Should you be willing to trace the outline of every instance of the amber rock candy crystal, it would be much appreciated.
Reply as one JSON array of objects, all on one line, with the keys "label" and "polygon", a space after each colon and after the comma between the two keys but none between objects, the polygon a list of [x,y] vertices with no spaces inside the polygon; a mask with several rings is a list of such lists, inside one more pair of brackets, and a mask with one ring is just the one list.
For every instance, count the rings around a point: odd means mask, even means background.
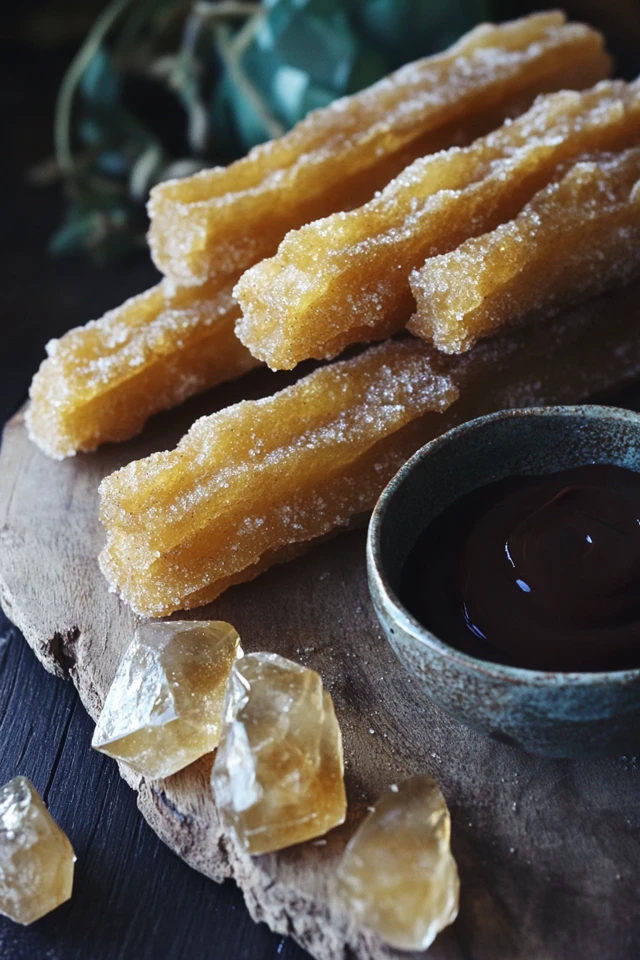
[{"label": "amber rock candy crystal", "polygon": [[31,439],[48,455],[59,460],[80,451],[91,451],[104,442],[126,440],[141,430],[149,416],[178,404],[191,395],[237,377],[259,364],[233,334],[239,311],[229,288],[219,290],[210,284],[203,287],[175,288],[166,280],[150,290],[126,301],[122,306],[46,345],[48,355],[32,382],[26,422]]},{"label": "amber rock candy crystal", "polygon": [[590,150],[616,150],[637,143],[640,138],[640,82],[606,81],[583,93],[565,91],[540,97],[528,112],[463,149],[456,147],[415,161],[371,201],[360,208],[319,220],[287,235],[275,256],[255,265],[244,274],[233,291],[244,313],[236,325],[236,333],[254,355],[274,368],[291,368],[304,359],[333,357],[350,343],[383,338],[406,325],[416,306],[409,284],[412,270],[422,267],[428,257],[449,252],[471,236],[482,234],[516,215],[530,198],[550,181],[558,166]]},{"label": "amber rock candy crystal", "polygon": [[[445,410],[458,394],[449,377],[433,370],[431,349],[417,340],[385,343],[354,358],[319,369],[271,397],[256,401],[245,401],[196,422],[174,451],[159,453],[130,464],[103,480],[101,487],[101,518],[107,530],[107,543],[100,560],[103,573],[140,615],[159,615],[208,602],[237,580],[249,579],[281,557],[281,551],[348,524],[355,514],[364,512],[400,464],[393,452],[376,457],[376,445],[427,412]],[[369,479],[363,476],[362,463],[374,461]]]},{"label": "amber rock candy crystal", "polygon": [[75,858],[73,849],[66,835],[54,821],[34,787],[26,777],[18,776],[0,788],[0,913],[23,925],[31,924],[69,899],[72,893]]},{"label": "amber rock candy crystal", "polygon": [[212,787],[222,823],[235,837],[242,848],[251,855],[275,851],[322,835],[345,820],[346,812],[342,739],[331,696],[323,688],[320,676],[314,671],[272,653],[252,653],[239,661],[232,670],[224,706],[223,730],[212,773]]},{"label": "amber rock candy crystal", "polygon": [[225,689],[232,666],[242,653],[237,632],[229,623],[210,621],[172,621],[141,624],[116,673],[93,736],[92,747],[124,762],[144,776],[154,779],[168,777],[218,746]]},{"label": "amber rock candy crystal", "polygon": [[266,256],[271,256],[287,231],[319,217],[366,202],[410,161],[429,152],[470,140],[500,124],[505,117],[525,110],[538,93],[565,88],[584,88],[609,75],[610,65],[600,33],[582,24],[566,24],[564,14],[552,11],[496,26],[487,24],[477,27],[444,53],[407,65],[368,89],[313,112],[284,136],[253,149],[247,156],[225,168],[206,170],[185,179],[163,182],[153,189],[149,206],[151,225],[149,243],[158,268],[182,284],[203,283],[206,279],[227,280]]},{"label": "amber rock candy crystal", "polygon": [[596,154],[574,165],[560,178],[536,194],[515,219],[478,238],[468,240],[450,253],[429,259],[410,279],[418,310],[408,325],[411,332],[433,342],[440,350],[456,354],[470,349],[478,339],[491,335],[515,319],[520,322],[539,320],[575,302],[583,301],[615,285],[629,283],[640,275],[640,148],[636,147],[619,154]]},{"label": "amber rock candy crystal", "polygon": [[426,950],[441,930],[454,921],[458,913],[459,879],[456,863],[450,851],[450,815],[444,798],[436,782],[427,776],[415,776],[387,790],[360,826],[348,845],[338,869],[338,892],[340,900],[358,921],[374,930],[386,942],[398,950]]}]

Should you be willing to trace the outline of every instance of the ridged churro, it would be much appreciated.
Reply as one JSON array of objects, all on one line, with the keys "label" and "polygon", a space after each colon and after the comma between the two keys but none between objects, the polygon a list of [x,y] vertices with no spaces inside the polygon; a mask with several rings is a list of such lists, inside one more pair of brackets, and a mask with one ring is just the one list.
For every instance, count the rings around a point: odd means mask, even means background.
[{"label": "ridged churro", "polygon": [[373,446],[427,412],[445,409],[458,395],[448,375],[434,372],[431,360],[432,350],[418,340],[386,343],[350,360],[324,367],[271,397],[257,401],[246,401],[196,422],[175,450],[129,464],[101,484],[101,518],[108,531],[107,545],[101,556],[102,570],[140,614],[158,614],[213,597],[223,589],[228,579],[259,565],[264,557],[298,542],[325,534],[368,507],[372,494],[371,481],[379,489],[376,469],[368,481],[362,475],[362,463],[370,459]]},{"label": "ridged churro", "polygon": [[611,65],[600,34],[583,24],[566,24],[562,12],[539,14],[504,24],[478,26],[442,54],[412,63],[367,89],[314,112],[281,138],[259,146],[230,166],[203,171],[188,178],[161,183],[153,189],[149,205],[151,221],[149,244],[158,268],[181,284],[198,284],[214,278],[218,283],[230,281],[261,258],[272,255],[287,231],[319,217],[364,203],[413,159],[457,143],[466,143],[528,107],[538,93],[565,88],[584,88],[609,75]]},{"label": "ridged churro", "polygon": [[533,195],[550,181],[558,166],[590,150],[618,150],[640,141],[640,82],[605,81],[582,93],[566,91],[541,97],[527,113],[464,148],[455,148],[415,161],[368,204],[349,212],[332,215],[288,234],[275,255],[247,271],[233,290],[244,312],[236,327],[237,334],[254,355],[274,368],[293,368],[301,359],[333,357],[352,342],[380,339],[405,326],[416,308],[409,283],[411,271],[422,266],[428,257],[449,252],[470,237],[484,233],[516,215]]},{"label": "ridged churro", "polygon": [[408,325],[410,330],[448,353],[460,353],[470,349],[478,339],[492,335],[514,319],[521,323],[540,320],[574,303],[585,301],[613,286],[629,283],[640,275],[640,148],[633,148],[620,154],[595,156],[572,166],[564,176],[535,195],[515,219],[480,237],[467,240],[450,253],[429,259],[410,279],[418,310]]},{"label": "ridged churro", "polygon": [[125,302],[122,306],[46,345],[48,356],[32,382],[26,420],[30,436],[49,456],[60,459],[80,451],[91,451],[104,442],[125,440],[138,433],[150,415],[173,406],[196,393],[238,376],[259,364],[237,340],[233,328],[239,312],[229,288],[218,291],[206,287],[174,289],[167,280],[150,290]]}]

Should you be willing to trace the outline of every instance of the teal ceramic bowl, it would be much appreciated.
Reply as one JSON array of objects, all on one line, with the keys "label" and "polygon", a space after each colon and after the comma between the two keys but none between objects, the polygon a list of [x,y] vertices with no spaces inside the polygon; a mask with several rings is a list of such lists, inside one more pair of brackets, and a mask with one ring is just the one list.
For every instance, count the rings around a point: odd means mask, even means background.
[{"label": "teal ceramic bowl", "polygon": [[401,469],[381,495],[370,522],[367,547],[368,576],[372,599],[383,630],[401,663],[421,685],[426,695],[456,720],[488,736],[531,752],[553,757],[580,758],[634,753],[640,750],[640,669],[592,673],[542,672],[479,660],[448,645],[446,637],[437,637],[413,617],[398,599],[397,592],[404,563],[419,535],[442,510],[469,491],[510,475],[543,474],[591,463],[612,463],[640,472],[640,416],[629,411],[597,406],[576,406],[502,411],[461,425],[423,447]]}]

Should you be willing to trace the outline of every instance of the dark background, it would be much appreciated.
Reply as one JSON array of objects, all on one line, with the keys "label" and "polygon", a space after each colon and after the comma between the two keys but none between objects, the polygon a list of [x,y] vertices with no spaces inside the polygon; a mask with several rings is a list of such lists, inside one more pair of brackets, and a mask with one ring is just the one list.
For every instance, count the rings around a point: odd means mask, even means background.
[{"label": "dark background", "polygon": [[[89,749],[93,726],[70,684],[46,675],[16,629],[0,614],[0,784],[21,773],[31,779],[73,844],[78,858],[73,900],[28,929],[0,918],[0,960],[58,960],[224,958],[228,960],[302,960],[307,954],[290,942],[251,922],[237,888],[231,882],[219,887],[188,868],[159,841],[137,811],[134,793],[120,780],[115,763]],[[91,2],[67,5],[62,1],[50,3],[20,3],[0,14],[0,115],[3,126],[0,160],[2,211],[0,222],[0,280],[3,300],[0,318],[0,423],[4,423],[24,402],[30,378],[43,357],[45,341],[104,312],[151,285],[157,275],[146,256],[99,268],[84,260],[53,260],[45,253],[48,240],[61,218],[62,201],[58,187],[36,189],[27,182],[26,169],[50,154],[53,109],[58,82],[97,6]],[[590,20],[605,30],[624,76],[634,75],[640,60],[640,4],[635,0],[615,0],[606,4],[593,1],[570,4],[570,12]],[[32,27],[34,10],[42,22],[59,25],[58,43],[35,43]]]}]

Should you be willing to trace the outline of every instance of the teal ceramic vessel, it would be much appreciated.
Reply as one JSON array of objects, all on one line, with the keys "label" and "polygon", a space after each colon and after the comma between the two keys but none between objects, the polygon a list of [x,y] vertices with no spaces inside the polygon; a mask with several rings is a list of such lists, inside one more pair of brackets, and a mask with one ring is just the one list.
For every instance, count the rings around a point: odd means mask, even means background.
[{"label": "teal ceramic vessel", "polygon": [[418,536],[441,511],[469,491],[508,476],[549,473],[591,463],[616,464],[640,472],[640,414],[596,405],[501,411],[461,425],[423,447],[401,469],[381,495],[370,522],[367,547],[368,576],[372,599],[381,625],[398,658],[431,699],[456,720],[496,740],[516,745],[527,751],[553,757],[580,758],[634,753],[640,750],[640,669],[592,673],[545,672],[511,667],[474,658],[448,645],[446,637],[435,636],[408,612],[396,595],[403,565]]}]

